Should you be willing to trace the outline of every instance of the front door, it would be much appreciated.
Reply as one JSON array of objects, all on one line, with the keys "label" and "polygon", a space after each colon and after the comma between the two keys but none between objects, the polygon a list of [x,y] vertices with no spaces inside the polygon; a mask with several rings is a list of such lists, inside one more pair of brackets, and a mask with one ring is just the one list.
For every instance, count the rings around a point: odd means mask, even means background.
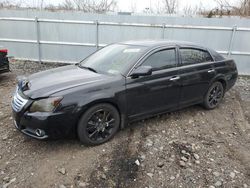
[{"label": "front door", "polygon": [[139,116],[147,115],[157,113],[168,110],[173,109],[178,107],[178,103],[180,94],[180,78],[178,74],[177,61],[177,55],[176,50],[173,46],[173,48],[161,49],[156,50],[146,57],[139,66],[151,66],[153,69],[152,75],[135,78],[128,77],[126,80],[126,95],[128,114],[130,118],[135,118]]}]

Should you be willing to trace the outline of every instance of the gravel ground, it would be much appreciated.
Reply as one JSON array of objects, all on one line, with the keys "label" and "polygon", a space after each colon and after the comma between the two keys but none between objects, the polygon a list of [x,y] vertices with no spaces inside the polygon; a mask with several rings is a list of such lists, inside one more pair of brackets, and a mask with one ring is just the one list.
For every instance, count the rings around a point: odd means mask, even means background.
[{"label": "gravel ground", "polygon": [[75,139],[68,139],[52,141],[39,141],[25,136],[14,129],[11,113],[10,101],[16,83],[15,80],[18,75],[27,74],[55,67],[53,64],[45,64],[41,65],[30,62],[11,62],[12,73],[0,74],[0,187],[26,187],[58,187],[62,188],[75,187],[141,187],[145,188],[172,187],[246,187],[250,187],[250,78],[244,77],[239,78],[235,87],[227,93],[221,105],[216,110],[208,111],[199,106],[194,106],[175,112],[159,116],[131,124],[128,128],[119,132],[113,140],[100,146],[92,147],[86,147],[82,145]]}]

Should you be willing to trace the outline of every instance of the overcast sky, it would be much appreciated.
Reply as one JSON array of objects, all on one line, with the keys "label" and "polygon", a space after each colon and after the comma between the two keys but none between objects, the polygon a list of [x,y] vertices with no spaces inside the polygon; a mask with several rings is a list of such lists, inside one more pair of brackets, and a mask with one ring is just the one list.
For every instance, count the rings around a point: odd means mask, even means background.
[{"label": "overcast sky", "polygon": [[[153,10],[154,9],[158,3],[162,2],[164,0],[116,0],[118,4],[118,11],[131,11],[131,7],[136,7],[136,12],[142,12],[146,8],[150,8],[150,4]],[[211,9],[217,6],[217,3],[213,0],[178,0],[178,11],[180,12],[182,11],[184,7],[190,6],[193,7],[197,6],[199,7],[202,3],[202,7],[203,7],[207,9]],[[40,4],[41,0],[10,0],[8,1],[18,2],[22,2],[28,5],[33,6]],[[44,0],[44,4],[52,4],[56,5],[65,1],[63,0]],[[224,0],[233,4],[238,4],[236,3],[240,0]],[[4,2],[6,0],[0,0],[0,2]]]},{"label": "overcast sky", "polygon": [[[118,6],[121,11],[127,11],[131,10],[131,6],[135,5],[135,6],[139,12],[145,9],[145,8],[149,8],[151,3],[151,7],[153,8],[157,5],[158,1],[159,3],[163,0],[117,0],[118,2]],[[178,0],[178,6],[180,10],[187,6],[193,6],[191,7],[199,6],[200,4],[201,1],[203,5],[208,8],[212,8],[216,6],[216,3],[212,0]]]}]

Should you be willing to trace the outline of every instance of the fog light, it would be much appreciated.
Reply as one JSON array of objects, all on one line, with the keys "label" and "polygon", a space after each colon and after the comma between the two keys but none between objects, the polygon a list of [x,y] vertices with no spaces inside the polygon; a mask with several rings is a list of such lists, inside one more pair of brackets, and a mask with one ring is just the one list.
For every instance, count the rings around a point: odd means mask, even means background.
[{"label": "fog light", "polygon": [[45,135],[45,132],[44,131],[40,129],[36,129],[35,134],[39,137],[41,137]]}]

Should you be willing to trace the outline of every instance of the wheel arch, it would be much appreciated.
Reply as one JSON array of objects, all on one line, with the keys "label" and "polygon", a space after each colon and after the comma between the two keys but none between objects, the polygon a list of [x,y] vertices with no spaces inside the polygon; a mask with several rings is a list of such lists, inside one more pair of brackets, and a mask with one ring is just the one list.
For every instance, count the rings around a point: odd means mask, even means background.
[{"label": "wheel arch", "polygon": [[212,80],[209,85],[209,88],[214,82],[218,82],[217,81],[222,83],[224,89],[224,93],[226,91],[227,85],[226,79],[224,75],[218,75],[213,79]]},{"label": "wheel arch", "polygon": [[91,107],[98,104],[108,104],[113,106],[118,111],[120,118],[120,129],[123,129],[125,126],[126,118],[124,117],[126,117],[124,113],[123,113],[121,108],[118,104],[118,103],[113,100],[109,99],[96,99],[98,100],[94,100],[86,104],[81,107],[80,106],[80,111],[79,111],[75,127],[77,127],[79,121],[83,114]]}]

